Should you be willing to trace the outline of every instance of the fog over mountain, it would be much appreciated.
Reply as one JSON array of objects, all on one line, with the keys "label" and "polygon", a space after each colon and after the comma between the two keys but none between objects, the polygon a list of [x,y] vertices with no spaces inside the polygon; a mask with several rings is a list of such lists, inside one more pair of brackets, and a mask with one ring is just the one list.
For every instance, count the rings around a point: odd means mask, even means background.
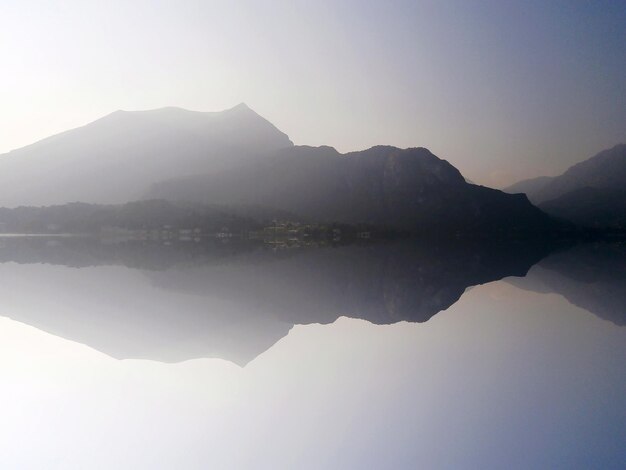
[{"label": "fog over mountain", "polygon": [[512,194],[520,193],[524,193],[528,195],[529,199],[534,198],[535,194],[547,186],[555,177],[543,176],[533,178],[520,181],[502,190],[506,192]]},{"label": "fog over mountain", "polygon": [[165,108],[148,111],[117,111],[85,126],[62,133],[0,156],[0,207],[12,207],[22,205],[52,205],[78,201],[92,203],[122,203],[137,199],[146,192],[150,185],[165,179],[200,173],[211,173],[238,166],[263,157],[267,153],[293,145],[288,137],[242,103],[231,109],[220,112],[197,112],[176,108]]}]

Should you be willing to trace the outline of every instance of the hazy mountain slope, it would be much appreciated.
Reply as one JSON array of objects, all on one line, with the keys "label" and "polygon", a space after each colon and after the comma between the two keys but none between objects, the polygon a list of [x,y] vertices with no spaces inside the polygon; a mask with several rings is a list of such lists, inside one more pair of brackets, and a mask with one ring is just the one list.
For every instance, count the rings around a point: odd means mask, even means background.
[{"label": "hazy mountain slope", "polygon": [[136,199],[153,183],[169,178],[201,173],[210,173],[244,164],[265,154],[292,145],[288,137],[243,104],[229,110],[215,113],[196,112],[173,108],[134,112],[118,111],[85,126],[74,129],[0,156],[0,206],[11,207],[22,205],[50,205],[77,201],[95,203],[121,203]]},{"label": "hazy mountain slope", "polygon": [[401,149],[385,146],[377,146],[364,151],[341,154],[331,147],[295,147],[278,152],[275,158],[266,160],[258,164],[222,173],[218,176],[204,175],[165,181],[154,186],[146,197],[207,202],[215,204],[258,204],[292,212],[313,220],[377,224],[412,230],[431,232],[445,230],[449,233],[456,231],[481,231],[496,235],[554,228],[554,223],[542,212],[530,204],[524,195],[510,195],[491,189],[466,183],[460,172],[449,163],[440,159],[424,148]]},{"label": "hazy mountain slope", "polygon": [[503,191],[512,194],[520,193],[524,193],[528,195],[530,200],[531,196],[535,194],[549,184],[555,177],[541,176],[542,177],[533,178],[525,180],[520,181],[508,187],[503,189]]},{"label": "hazy mountain slope", "polygon": [[569,192],[583,188],[610,189],[623,189],[626,185],[626,144],[619,144],[612,148],[605,150],[590,158],[571,167],[562,175],[552,178],[541,178],[519,182],[504,190],[509,193],[520,192],[525,192],[533,203],[538,204],[561,196]]},{"label": "hazy mountain slope", "polygon": [[571,221],[579,225],[600,228],[604,227],[621,228],[626,228],[626,189],[603,189],[587,187],[569,192],[554,199],[542,203],[538,206],[548,214]]}]

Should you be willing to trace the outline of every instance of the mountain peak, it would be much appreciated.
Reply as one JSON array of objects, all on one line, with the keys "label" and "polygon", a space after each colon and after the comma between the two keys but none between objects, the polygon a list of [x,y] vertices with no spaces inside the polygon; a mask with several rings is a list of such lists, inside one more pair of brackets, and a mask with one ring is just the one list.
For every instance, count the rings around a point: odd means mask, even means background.
[{"label": "mountain peak", "polygon": [[[174,177],[181,177],[191,174],[209,174],[255,162],[293,144],[286,135],[264,118],[253,111],[246,104],[242,103],[232,109],[216,112],[191,111],[178,107],[164,107],[156,109],[134,111],[118,110],[81,127],[66,131],[0,157],[0,206],[63,204],[72,201],[95,203],[121,203],[138,198],[157,182]],[[24,185],[23,181],[33,181],[33,185]],[[16,179],[15,174],[21,175],[21,180]]]},{"label": "mountain peak", "polygon": [[242,102],[231,108],[224,110],[219,114],[232,115],[240,115],[249,116],[262,117],[250,107],[246,103]]},{"label": "mountain peak", "polygon": [[255,115],[259,115],[245,103],[242,102],[233,107],[225,109],[221,111],[199,111],[187,109],[179,106],[165,106],[157,108],[134,110],[127,110],[119,109],[105,116],[100,119],[133,115],[156,116],[164,116],[203,115],[207,116],[212,115],[219,115],[233,113],[242,113],[247,112]]}]

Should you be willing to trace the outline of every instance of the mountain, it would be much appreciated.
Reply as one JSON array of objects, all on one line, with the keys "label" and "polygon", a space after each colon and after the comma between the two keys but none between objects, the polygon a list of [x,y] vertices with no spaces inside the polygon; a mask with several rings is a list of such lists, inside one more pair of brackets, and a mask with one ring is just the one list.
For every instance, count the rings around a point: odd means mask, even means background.
[{"label": "mountain", "polygon": [[526,193],[531,202],[538,204],[560,197],[572,191],[588,188],[613,190],[626,188],[626,144],[619,144],[612,148],[605,150],[590,158],[571,167],[560,176],[552,177],[543,177],[519,182],[503,190],[509,193]]},{"label": "mountain", "polygon": [[549,184],[555,177],[543,176],[520,181],[504,189],[505,192],[512,194],[521,193],[526,193],[530,200],[533,200],[535,194],[536,194]]},{"label": "mountain", "polygon": [[223,112],[197,112],[176,108],[167,108],[136,112],[118,111],[85,126],[62,133],[0,156],[0,207],[53,205],[79,201],[89,203],[123,203],[138,199],[152,184],[165,179],[195,174],[208,174],[243,165],[262,158],[267,154],[293,145],[288,137],[245,105],[241,104]]},{"label": "mountain", "polygon": [[509,193],[525,193],[531,201],[547,213],[557,218],[569,221],[581,226],[600,228],[622,229],[626,227],[626,203],[624,198],[626,185],[626,144],[621,144],[603,151],[591,158],[573,166],[560,176],[554,177],[542,177],[519,182],[505,189]]},{"label": "mountain", "polygon": [[12,237],[0,240],[0,295],[5,313],[13,319],[59,336],[88,345],[116,358],[138,358],[175,362],[201,357],[218,357],[244,365],[278,341],[296,324],[331,323],[343,315],[379,324],[389,324],[401,321],[424,322],[456,302],[469,286],[488,282],[508,276],[524,276],[530,267],[549,252],[549,245],[520,242],[396,241],[387,243],[356,244],[318,248],[275,249],[262,244],[213,241],[204,243],[176,242],[166,245],[150,242],[103,243],[93,238],[80,237],[56,239]]},{"label": "mountain", "polygon": [[307,219],[326,222],[365,223],[425,233],[475,233],[507,236],[557,230],[557,224],[529,202],[524,194],[511,195],[492,189],[467,183],[459,171],[448,162],[437,157],[425,148],[401,149],[389,146],[377,146],[363,151],[341,154],[331,147],[296,146],[278,151],[274,157],[245,166],[215,174],[172,179],[153,185],[146,198],[209,202],[213,204],[257,204],[291,212]]},{"label": "mountain", "polygon": [[539,204],[540,208],[545,212],[556,217],[568,220],[582,226],[598,228],[609,228],[626,229],[626,189],[606,189],[586,187],[574,190],[556,198]]},{"label": "mountain", "polygon": [[363,151],[342,154],[330,147],[294,147],[288,137],[244,104],[220,113],[204,113],[172,108],[135,112],[118,111],[92,123],[0,156],[0,207],[61,205],[73,202],[96,204],[121,204],[140,199],[157,199],[232,206],[262,207],[269,212],[286,213],[315,222],[361,223],[423,233],[501,237],[511,237],[555,231],[560,225],[533,206],[524,195],[514,195],[468,183],[457,169],[424,148],[401,149],[380,145]]}]

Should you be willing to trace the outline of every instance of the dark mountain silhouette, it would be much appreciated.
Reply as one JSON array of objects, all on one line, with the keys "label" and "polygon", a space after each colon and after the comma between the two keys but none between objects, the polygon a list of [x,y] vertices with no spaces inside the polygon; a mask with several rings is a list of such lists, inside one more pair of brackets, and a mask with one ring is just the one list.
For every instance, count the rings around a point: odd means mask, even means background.
[{"label": "dark mountain silhouette", "polygon": [[571,167],[562,175],[555,177],[543,177],[519,182],[505,189],[509,193],[525,193],[531,202],[538,204],[560,197],[572,191],[588,188],[601,189],[623,189],[626,185],[626,144],[621,144],[609,149],[605,150],[590,158]]},{"label": "dark mountain silhouette", "polygon": [[533,266],[526,277],[509,280],[514,285],[531,291],[560,294],[571,303],[617,325],[626,325],[626,245],[619,243],[595,243],[578,245],[570,249],[553,253]]},{"label": "dark mountain silhouette", "polygon": [[610,228],[626,229],[626,189],[606,189],[586,187],[569,192],[554,199],[539,204],[540,208],[545,212],[556,217],[568,220],[582,226],[598,228]]},{"label": "dark mountain silhouette", "polygon": [[22,205],[41,206],[80,201],[88,203],[123,203],[137,199],[146,192],[150,185],[168,178],[216,172],[242,165],[261,158],[266,154],[292,145],[288,137],[242,103],[235,108],[215,113],[195,112],[177,108],[171,108],[134,112],[118,111],[85,126],[62,133],[0,156],[0,207],[13,207]]},{"label": "dark mountain silhouette", "polygon": [[446,161],[440,159],[424,148],[399,149],[387,146],[377,146],[364,151],[341,154],[331,147],[294,147],[280,151],[272,158],[215,175],[201,175],[170,180],[154,185],[146,197],[176,200],[199,201],[220,204],[256,204],[288,211],[310,220],[328,222],[365,223],[420,232],[453,234],[457,232],[509,236],[557,230],[557,224],[542,212],[530,204],[524,195],[511,195],[492,189],[467,183],[459,171]]},{"label": "dark mountain silhouette", "polygon": [[[220,357],[243,365],[271,346],[295,324],[330,323],[343,316],[363,319],[379,325],[401,321],[423,322],[456,302],[468,286],[484,283],[512,275],[523,276],[530,267],[549,252],[549,246],[524,243],[423,243],[395,242],[320,248],[303,248],[277,251],[262,245],[244,243],[174,244],[166,246],[150,243],[103,244],[96,239],[80,238],[49,240],[34,238],[6,238],[0,248],[0,274],[8,281],[0,286],[0,298],[16,299],[22,307],[13,306],[7,313],[11,318],[63,337],[86,344],[117,358],[142,358],[173,362],[199,357]],[[28,293],[36,292],[37,309],[30,306]],[[63,266],[82,267],[69,270]]]}]

